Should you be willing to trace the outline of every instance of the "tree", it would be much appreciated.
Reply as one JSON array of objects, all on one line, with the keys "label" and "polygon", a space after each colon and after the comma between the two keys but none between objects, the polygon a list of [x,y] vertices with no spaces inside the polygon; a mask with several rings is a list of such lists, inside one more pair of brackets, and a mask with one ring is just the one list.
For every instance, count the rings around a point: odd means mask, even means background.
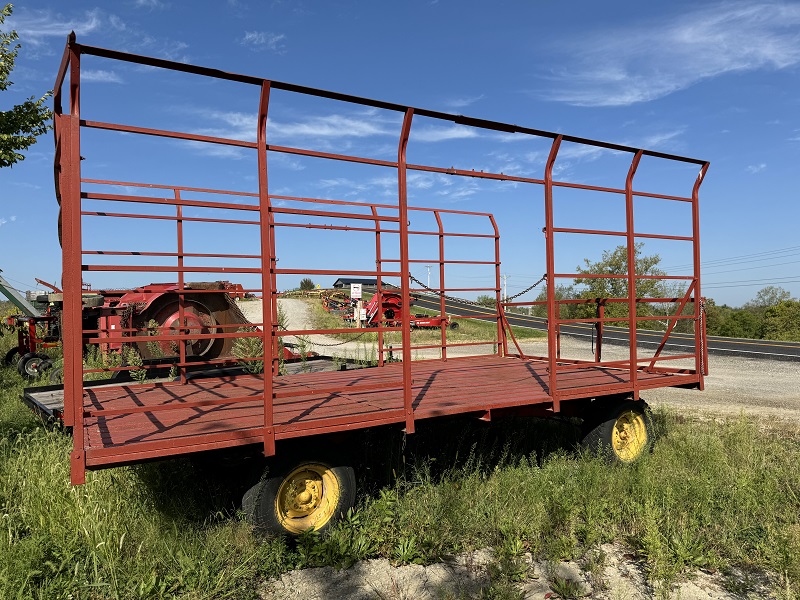
[{"label": "tree", "polygon": [[484,294],[482,295],[478,295],[476,299],[476,303],[480,305],[492,308],[495,308],[496,304],[496,297]]},{"label": "tree", "polygon": [[778,305],[783,302],[791,299],[791,295],[789,291],[779,286],[768,286],[761,289],[756,295],[754,299],[744,304],[745,308],[760,309],[764,309]]},{"label": "tree", "polygon": [[[52,92],[48,92],[36,101],[34,95],[22,103],[14,106],[10,110],[0,112],[0,167],[9,167],[24,159],[22,152],[35,143],[37,137],[47,132],[53,126],[49,123],[53,114],[44,104]],[[17,42],[18,34],[13,30],[7,33],[0,30],[0,91],[5,91],[13,84],[9,78],[14,67],[14,63],[21,46]],[[14,6],[8,3],[0,11],[0,25],[4,24],[5,18],[11,15]]]},{"label": "tree", "polygon": [[[556,284],[554,288],[554,295],[556,300],[560,300],[577,298],[578,294],[575,291],[573,286]],[[561,305],[560,318],[578,318],[575,315],[577,305],[572,304]],[[532,310],[532,315],[543,318],[547,318],[547,305],[535,305]],[[545,287],[540,292],[536,298],[536,302],[547,302],[547,288]]]},{"label": "tree", "polygon": [[800,341],[800,301],[796,300],[784,300],[778,304],[767,308],[764,321],[764,338],[772,340],[793,341]]},{"label": "tree", "polygon": [[309,291],[314,289],[315,285],[313,281],[309,278],[305,277],[307,278],[303,278],[300,282],[300,289],[304,291]]},{"label": "tree", "polygon": [[[628,278],[598,278],[580,277],[575,279],[575,284],[583,287],[579,294],[580,298],[626,298],[628,294]],[[595,262],[584,258],[584,266],[576,267],[578,274],[626,275],[628,271],[628,248],[622,244],[613,250],[604,251],[600,260]],[[661,257],[657,254],[648,256],[642,255],[643,243],[637,243],[634,247],[635,273],[638,276],[664,276],[665,272],[657,268]],[[656,279],[644,279],[637,277],[635,280],[637,297],[655,298],[668,296],[668,290],[663,281]],[[605,309],[605,316],[613,318],[626,318],[628,314],[628,303],[607,303]],[[592,318],[596,316],[596,304],[576,305],[576,318]],[[646,316],[655,314],[651,303],[638,303],[637,308],[637,316]],[[643,328],[651,328],[655,326],[654,321],[640,321],[638,327]]]}]

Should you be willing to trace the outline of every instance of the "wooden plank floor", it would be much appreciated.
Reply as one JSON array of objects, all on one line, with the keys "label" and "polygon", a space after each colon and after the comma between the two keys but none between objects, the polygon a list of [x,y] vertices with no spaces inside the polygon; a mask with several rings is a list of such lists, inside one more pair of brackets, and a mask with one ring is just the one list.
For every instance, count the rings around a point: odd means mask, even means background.
[{"label": "wooden plank floor", "polygon": [[[142,385],[134,384],[85,389],[85,435],[87,466],[95,467],[208,449],[263,442],[263,380],[258,375],[231,376],[191,379],[184,385],[177,383]],[[303,373],[276,378],[274,418],[277,439],[327,431],[359,428],[381,423],[401,423],[405,420],[402,399],[402,365],[397,363],[378,368],[335,372]],[[416,419],[551,402],[547,382],[546,362],[535,360],[483,356],[475,357],[413,362],[412,398]],[[592,397],[602,390],[623,391],[632,389],[628,370],[603,367],[576,366],[559,373],[559,389],[564,398]],[[690,384],[697,381],[697,375],[672,375],[638,372],[641,387],[663,387]]]}]

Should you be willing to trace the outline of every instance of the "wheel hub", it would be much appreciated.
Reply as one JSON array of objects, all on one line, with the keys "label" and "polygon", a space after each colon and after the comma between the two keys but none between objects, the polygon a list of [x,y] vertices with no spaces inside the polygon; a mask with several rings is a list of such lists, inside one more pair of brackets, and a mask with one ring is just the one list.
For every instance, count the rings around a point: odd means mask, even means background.
[{"label": "wheel hub", "polygon": [[294,476],[289,482],[285,493],[282,499],[283,506],[288,516],[294,518],[308,516],[318,509],[321,503],[323,492],[322,483],[322,479],[318,474],[311,471],[304,471]]},{"label": "wheel hub", "polygon": [[321,527],[332,518],[339,502],[341,493],[338,480],[330,468],[322,464],[310,463],[297,468],[286,476],[279,487],[275,501],[276,517],[284,528],[293,533],[299,533],[309,529]]},{"label": "wheel hub", "polygon": [[647,443],[647,437],[646,426],[643,415],[634,411],[626,411],[619,416],[614,424],[612,444],[613,449],[619,459],[625,462],[629,462],[635,460],[643,451]]}]

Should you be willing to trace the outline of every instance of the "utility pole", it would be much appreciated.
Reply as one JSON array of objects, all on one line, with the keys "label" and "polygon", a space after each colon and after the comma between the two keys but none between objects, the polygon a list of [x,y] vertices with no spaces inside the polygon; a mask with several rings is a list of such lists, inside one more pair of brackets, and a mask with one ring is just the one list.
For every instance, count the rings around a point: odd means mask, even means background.
[{"label": "utility pole", "polygon": [[433,265],[425,265],[425,266],[427,269],[427,286],[429,290],[430,288],[430,274],[432,266]]},{"label": "utility pole", "polygon": [[504,274],[502,275],[504,288],[503,299],[504,302],[507,301],[508,296],[507,291],[507,283],[508,275]]}]

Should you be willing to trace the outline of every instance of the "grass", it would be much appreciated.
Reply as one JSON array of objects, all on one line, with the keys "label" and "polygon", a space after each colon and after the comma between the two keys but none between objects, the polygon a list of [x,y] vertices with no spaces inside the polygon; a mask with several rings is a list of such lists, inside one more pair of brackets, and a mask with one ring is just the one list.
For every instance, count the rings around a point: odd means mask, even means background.
[{"label": "grass", "polygon": [[[69,486],[69,436],[41,424],[18,400],[24,383],[13,368],[0,369],[0,597],[12,599],[256,598],[257,581],[293,568],[326,565],[346,567],[363,558],[384,557],[396,563],[431,563],[448,554],[493,547],[497,558],[482,598],[514,598],[524,570],[518,559],[523,550],[545,560],[581,559],[587,572],[599,577],[603,559],[599,546],[614,539],[624,544],[645,564],[649,577],[662,589],[699,568],[728,573],[772,572],[778,598],[800,598],[800,430],[796,427],[773,428],[744,417],[721,422],[694,420],[663,412],[656,412],[657,441],[653,453],[629,468],[610,467],[595,457],[572,451],[577,432],[572,422],[514,419],[488,425],[463,419],[419,423],[417,433],[404,440],[397,430],[367,431],[358,446],[359,506],[326,535],[306,534],[297,543],[256,537],[236,512],[236,498],[228,484],[186,458],[90,473],[85,486]],[[750,580],[740,577],[729,586],[746,594]],[[552,582],[570,594],[569,582]],[[0,350],[11,342],[7,336],[0,338]]]},{"label": "grass", "polygon": [[[456,330],[446,329],[447,343],[460,343],[480,341],[495,342],[497,335],[496,322],[485,321],[476,319],[452,319],[459,325]],[[325,311],[318,300],[305,300],[310,309],[314,329],[334,329],[346,327],[342,319]],[[411,336],[413,345],[421,345],[438,344],[441,340],[441,329],[412,329]],[[547,335],[542,331],[524,327],[511,326],[511,329],[518,340],[544,339]],[[384,335],[384,345],[401,345],[401,332],[389,332]],[[377,342],[377,332],[369,332],[358,336],[358,342]],[[438,315],[436,311],[416,307],[412,307],[412,314]],[[345,340],[353,339],[356,334],[334,334],[330,336]]]}]

